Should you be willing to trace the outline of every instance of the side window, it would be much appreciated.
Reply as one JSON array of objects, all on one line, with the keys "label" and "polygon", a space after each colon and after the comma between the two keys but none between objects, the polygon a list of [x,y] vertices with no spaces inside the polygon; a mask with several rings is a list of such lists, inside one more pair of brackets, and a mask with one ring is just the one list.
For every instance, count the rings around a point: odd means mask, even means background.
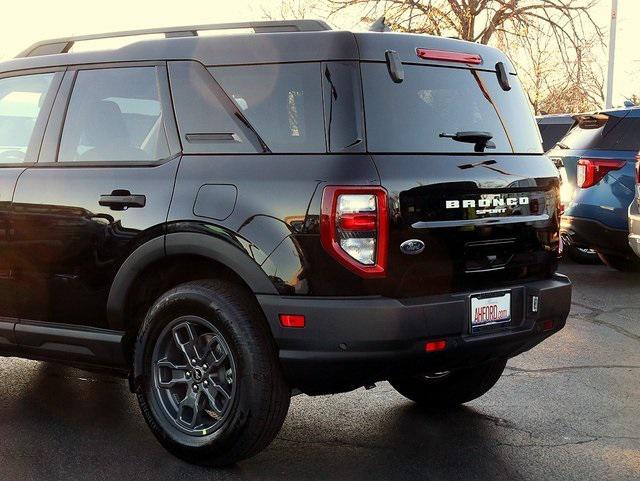
[{"label": "side window", "polygon": [[0,163],[14,163],[34,160],[35,153],[29,148],[37,121],[41,111],[46,95],[49,90],[55,73],[47,73],[0,79]]},{"label": "side window", "polygon": [[363,105],[359,67],[358,62],[327,62],[322,65],[324,112],[329,152],[361,152],[365,150],[364,139],[364,130]]},{"label": "side window", "polygon": [[242,116],[238,114],[238,109],[226,95],[204,66],[194,61],[176,61],[169,63],[169,75],[177,122],[184,153],[189,154],[230,153],[250,153],[261,152],[265,150],[255,133],[242,122]]},{"label": "side window", "polygon": [[169,156],[169,148],[163,121],[162,108],[156,71],[155,67],[129,67],[123,68],[84,70],[78,72],[68,108],[62,135],[58,161],[157,161]]},{"label": "side window", "polygon": [[226,93],[236,104],[256,130],[272,152],[293,153],[322,153],[326,152],[321,79],[321,67],[319,63],[295,63],[291,64],[258,65],[235,67],[217,67],[209,69]]}]

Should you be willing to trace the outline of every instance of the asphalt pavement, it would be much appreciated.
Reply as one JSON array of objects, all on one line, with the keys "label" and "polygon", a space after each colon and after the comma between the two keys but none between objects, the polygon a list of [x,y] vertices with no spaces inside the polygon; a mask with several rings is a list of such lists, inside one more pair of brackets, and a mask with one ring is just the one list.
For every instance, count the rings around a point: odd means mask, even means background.
[{"label": "asphalt pavement", "polygon": [[511,360],[501,380],[487,395],[449,413],[426,413],[382,382],[370,392],[362,389],[346,394],[319,397],[295,396],[283,430],[273,444],[259,456],[222,471],[188,465],[165,452],[150,434],[124,381],[69,368],[13,358],[0,359],[0,378],[5,386],[0,391],[0,479],[5,480],[230,480],[522,480],[640,480],[640,274],[623,274],[602,266],[587,266],[565,263],[560,269],[574,281],[572,313],[565,329],[536,348]]}]

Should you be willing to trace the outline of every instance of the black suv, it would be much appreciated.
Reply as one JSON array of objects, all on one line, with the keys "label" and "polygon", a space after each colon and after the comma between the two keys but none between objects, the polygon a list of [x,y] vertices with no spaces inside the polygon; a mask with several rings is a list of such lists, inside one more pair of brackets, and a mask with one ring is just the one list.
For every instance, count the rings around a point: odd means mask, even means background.
[{"label": "black suv", "polygon": [[[149,427],[165,447],[186,461],[222,466],[255,454],[270,443],[285,420],[291,393],[336,394],[387,379],[403,396],[429,407],[452,406],[481,396],[499,379],[507,359],[531,348],[563,327],[570,307],[570,282],[556,272],[559,245],[558,171],[542,153],[539,134],[511,62],[497,49],[457,40],[418,35],[332,31],[323,22],[306,20],[183,27],[53,40],[36,44],[16,59],[0,64],[0,233],[2,242],[0,336],[2,354],[51,361],[128,376]],[[116,50],[69,53],[79,39],[161,33],[167,38],[140,41]],[[252,28],[256,33],[198,37],[198,30]]]}]

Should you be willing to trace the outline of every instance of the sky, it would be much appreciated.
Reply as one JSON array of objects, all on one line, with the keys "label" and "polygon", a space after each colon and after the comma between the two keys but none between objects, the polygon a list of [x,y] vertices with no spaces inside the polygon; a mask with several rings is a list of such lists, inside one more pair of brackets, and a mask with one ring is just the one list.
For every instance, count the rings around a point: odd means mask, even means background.
[{"label": "sky", "polygon": [[[265,10],[279,11],[280,0],[190,0],[181,2],[161,0],[111,0],[107,1],[77,0],[4,0],[2,20],[3,25],[0,31],[0,60],[11,58],[31,44],[42,39],[122,30],[263,19]],[[614,103],[620,104],[625,96],[640,92],[640,52],[637,39],[637,25],[640,18],[640,0],[619,0],[616,58],[616,66],[614,78]],[[601,0],[593,14],[608,36],[611,0]],[[364,28],[359,23],[355,14],[329,19],[330,23],[341,28]],[[603,55],[603,63],[606,59],[606,51]]]}]

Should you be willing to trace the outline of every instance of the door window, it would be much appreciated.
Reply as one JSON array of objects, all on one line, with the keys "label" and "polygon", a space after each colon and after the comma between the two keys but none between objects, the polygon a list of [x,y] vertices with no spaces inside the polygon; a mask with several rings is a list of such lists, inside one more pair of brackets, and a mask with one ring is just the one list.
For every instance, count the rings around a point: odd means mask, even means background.
[{"label": "door window", "polygon": [[49,73],[43,74],[29,75],[0,79],[0,163],[12,163],[23,162],[31,159],[34,153],[29,151],[35,127],[45,98],[55,74]]},{"label": "door window", "polygon": [[169,148],[163,121],[162,108],[156,71],[155,67],[128,67],[123,68],[84,70],[78,72],[67,113],[58,156],[58,161],[156,161],[169,157]]}]

